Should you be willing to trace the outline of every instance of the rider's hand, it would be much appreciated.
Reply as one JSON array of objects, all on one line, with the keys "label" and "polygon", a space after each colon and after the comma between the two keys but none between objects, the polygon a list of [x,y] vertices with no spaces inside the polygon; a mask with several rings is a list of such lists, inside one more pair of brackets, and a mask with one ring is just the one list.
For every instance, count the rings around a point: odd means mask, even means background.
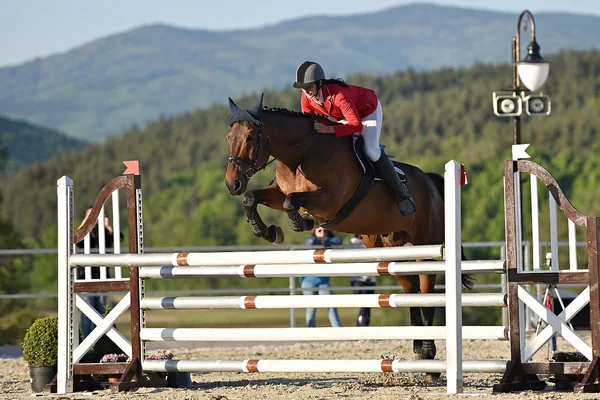
[{"label": "rider's hand", "polygon": [[336,133],[335,132],[333,126],[329,126],[318,122],[315,122],[314,125],[314,130],[319,133],[328,134]]}]

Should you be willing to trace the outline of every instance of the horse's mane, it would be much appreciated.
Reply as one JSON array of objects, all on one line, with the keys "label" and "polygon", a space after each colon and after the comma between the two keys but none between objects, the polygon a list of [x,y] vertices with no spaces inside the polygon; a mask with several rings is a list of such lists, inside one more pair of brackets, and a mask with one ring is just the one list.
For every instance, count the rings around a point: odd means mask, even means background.
[{"label": "horse's mane", "polygon": [[314,113],[301,112],[284,108],[263,107],[263,111],[265,111],[287,115],[307,118],[312,119],[319,118],[324,119],[329,122],[328,116],[322,114]]}]

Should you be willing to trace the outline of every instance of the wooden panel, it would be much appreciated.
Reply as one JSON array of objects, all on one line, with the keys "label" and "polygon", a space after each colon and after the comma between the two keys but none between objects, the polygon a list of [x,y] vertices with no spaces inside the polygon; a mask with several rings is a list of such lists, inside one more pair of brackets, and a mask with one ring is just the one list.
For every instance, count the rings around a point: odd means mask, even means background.
[{"label": "wooden panel", "polygon": [[123,374],[127,368],[129,364],[125,362],[118,363],[79,363],[73,365],[73,371],[75,375],[103,374]]},{"label": "wooden panel", "polygon": [[518,283],[521,285],[528,284],[575,284],[589,284],[589,275],[588,271],[574,272],[545,272],[541,273],[533,272],[527,272],[517,273],[517,269],[509,269],[507,272],[508,281]]},{"label": "wooden panel", "polygon": [[86,281],[78,282],[76,281],[73,283],[74,293],[92,292],[96,293],[100,292],[104,292],[129,291],[130,285],[129,279],[124,281],[106,281],[102,282]]}]

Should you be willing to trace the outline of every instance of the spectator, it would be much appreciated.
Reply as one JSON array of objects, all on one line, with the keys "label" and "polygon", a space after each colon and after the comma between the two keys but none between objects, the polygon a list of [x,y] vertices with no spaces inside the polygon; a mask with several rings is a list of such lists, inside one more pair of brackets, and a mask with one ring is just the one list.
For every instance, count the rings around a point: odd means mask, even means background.
[{"label": "spectator", "polygon": [[[91,294],[83,296],[92,307],[102,315],[105,313],[107,302],[107,295],[101,295]],[[105,250],[113,247],[114,241],[113,234],[114,230],[107,215],[104,219],[104,224]],[[90,249],[90,253],[99,253],[100,248],[99,237],[99,231],[97,223],[89,233]],[[92,330],[92,322],[82,312],[81,325],[83,340],[87,337]],[[78,280],[85,280],[85,267],[76,268],[76,276]],[[100,279],[100,267],[91,267],[91,279]],[[88,207],[79,228],[84,224],[92,211],[92,207]],[[81,241],[76,244],[76,248],[84,249],[84,241]],[[106,270],[107,278],[110,277],[108,269]],[[123,234],[120,232],[120,239],[123,239]]]},{"label": "spectator", "polygon": [[[332,295],[330,277],[301,277],[300,279],[303,295]],[[321,227],[318,227],[312,231],[311,235],[306,238],[304,244],[307,245],[320,245],[325,247],[329,247],[333,245],[342,244],[342,238],[334,236],[333,232]],[[307,327],[316,327],[316,308],[306,308],[306,323]],[[328,314],[329,320],[332,327],[341,327],[339,316],[336,308],[328,308]]]},{"label": "spectator", "polygon": [[[357,288],[353,291],[357,294],[374,294],[376,290],[372,289],[376,286],[376,278],[373,276],[355,276],[350,278],[351,286]],[[364,308],[360,308],[356,323],[356,326],[369,326],[370,322],[371,310],[372,309],[363,307]],[[355,235],[355,237],[351,238],[350,243],[356,245],[364,245],[361,235]]]}]

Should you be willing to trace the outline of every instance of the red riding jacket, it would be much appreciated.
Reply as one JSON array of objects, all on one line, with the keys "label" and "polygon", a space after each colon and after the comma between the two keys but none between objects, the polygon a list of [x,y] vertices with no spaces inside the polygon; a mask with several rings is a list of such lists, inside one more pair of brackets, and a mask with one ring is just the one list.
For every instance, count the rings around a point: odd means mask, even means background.
[{"label": "red riding jacket", "polygon": [[349,123],[334,126],[335,136],[340,137],[362,132],[363,128],[362,119],[371,114],[376,110],[378,103],[378,98],[373,90],[359,86],[351,85],[345,86],[333,83],[322,84],[321,91],[321,96],[323,100],[323,106],[314,100],[311,100],[303,91],[301,97],[301,107],[303,112],[307,112],[318,113],[328,115],[338,120],[346,119]]}]

